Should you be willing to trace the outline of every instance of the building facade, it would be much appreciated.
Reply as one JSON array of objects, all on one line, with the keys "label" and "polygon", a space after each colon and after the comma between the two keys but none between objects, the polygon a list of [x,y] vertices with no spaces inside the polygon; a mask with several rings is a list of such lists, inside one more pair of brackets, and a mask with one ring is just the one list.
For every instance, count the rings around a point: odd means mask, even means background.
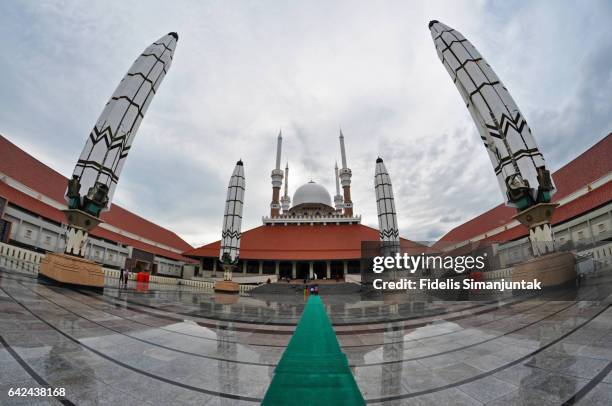
[{"label": "building facade", "polygon": [[[67,179],[13,144],[4,137],[0,135],[0,203],[0,222],[5,242],[42,252],[63,252],[65,243],[66,221],[62,210],[66,208],[64,196],[67,183]],[[118,269],[124,267],[137,271],[143,271],[166,276],[181,277],[184,264],[193,264],[193,260],[181,254],[193,248],[174,233],[114,204],[110,211],[101,215],[103,222],[91,232],[86,248],[85,257],[106,267]]]}]

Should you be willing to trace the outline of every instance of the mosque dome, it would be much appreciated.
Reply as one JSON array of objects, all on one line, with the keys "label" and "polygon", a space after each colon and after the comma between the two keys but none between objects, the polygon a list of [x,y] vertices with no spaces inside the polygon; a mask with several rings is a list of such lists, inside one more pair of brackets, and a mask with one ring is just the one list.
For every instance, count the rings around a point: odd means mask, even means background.
[{"label": "mosque dome", "polygon": [[311,181],[299,187],[295,192],[293,196],[293,207],[303,204],[321,204],[332,207],[332,203],[330,194],[325,187],[314,182],[315,181]]}]

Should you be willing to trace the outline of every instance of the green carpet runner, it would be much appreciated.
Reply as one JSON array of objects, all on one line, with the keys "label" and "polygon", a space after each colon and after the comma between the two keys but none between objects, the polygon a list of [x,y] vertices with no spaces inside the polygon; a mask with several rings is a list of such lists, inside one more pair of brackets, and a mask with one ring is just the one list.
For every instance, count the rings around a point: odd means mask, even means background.
[{"label": "green carpet runner", "polygon": [[316,296],[310,296],[296,329],[275,370],[275,374],[261,405],[277,406],[282,405],[366,405],[349,367],[346,355],[342,352],[320,297]]}]

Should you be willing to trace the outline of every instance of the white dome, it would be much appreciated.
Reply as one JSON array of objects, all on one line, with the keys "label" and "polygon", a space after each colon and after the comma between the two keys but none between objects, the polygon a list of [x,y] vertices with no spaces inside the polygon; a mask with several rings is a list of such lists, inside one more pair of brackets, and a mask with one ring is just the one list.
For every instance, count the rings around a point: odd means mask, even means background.
[{"label": "white dome", "polygon": [[329,193],[326,188],[312,181],[303,185],[298,188],[295,192],[293,196],[293,208],[301,204],[323,204],[332,207],[331,198]]}]

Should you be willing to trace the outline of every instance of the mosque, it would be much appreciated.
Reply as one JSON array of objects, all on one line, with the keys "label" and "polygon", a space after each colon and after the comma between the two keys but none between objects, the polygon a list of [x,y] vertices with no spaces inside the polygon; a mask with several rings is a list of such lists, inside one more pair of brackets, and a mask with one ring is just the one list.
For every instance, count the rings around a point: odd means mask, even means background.
[{"label": "mosque", "polygon": [[[260,274],[302,277],[309,274],[333,278],[358,273],[362,241],[376,241],[380,239],[379,230],[361,224],[361,216],[355,215],[351,197],[351,172],[344,159],[336,177],[336,188],[333,198],[327,189],[314,181],[301,186],[289,197],[288,168],[280,169],[280,156],[272,174],[272,203],[260,226],[242,233],[239,267],[234,274]],[[67,179],[0,135],[0,242],[39,252],[62,252],[66,225],[61,209],[65,208],[64,195]],[[612,164],[609,158],[612,150],[612,134],[608,134],[553,173],[558,190],[553,200],[560,205],[552,219],[553,235],[558,246],[572,245],[577,251],[585,252],[597,260],[612,264]],[[140,266],[154,274],[181,278],[184,266],[200,262],[200,276],[223,275],[218,263],[220,241],[214,242],[195,249],[173,232],[114,204],[110,211],[102,216],[105,222],[91,233],[85,257],[110,269]],[[513,219],[514,211],[501,204],[448,231],[433,247],[442,251],[470,242],[483,241],[497,242],[502,267],[525,260],[529,253],[528,230]],[[415,246],[413,242],[400,238],[402,247]],[[279,138],[279,153],[282,142]]]},{"label": "mosque", "polygon": [[[361,216],[355,214],[351,194],[351,184],[352,170],[348,167],[344,136],[340,130],[341,168],[335,167],[335,194],[333,198],[326,188],[312,180],[298,187],[291,198],[289,194],[289,168],[281,169],[282,134],[278,134],[277,143],[276,164],[271,173],[272,195],[269,214],[262,217],[263,225],[241,233],[240,256],[237,273],[248,274],[266,274],[292,278],[344,279],[348,274],[358,274],[360,270],[361,246],[364,241],[380,241],[380,231],[361,224]],[[216,241],[182,254],[200,260],[202,276],[218,276],[221,272],[218,262],[221,241]],[[417,246],[414,242],[400,238],[402,248]]]}]

